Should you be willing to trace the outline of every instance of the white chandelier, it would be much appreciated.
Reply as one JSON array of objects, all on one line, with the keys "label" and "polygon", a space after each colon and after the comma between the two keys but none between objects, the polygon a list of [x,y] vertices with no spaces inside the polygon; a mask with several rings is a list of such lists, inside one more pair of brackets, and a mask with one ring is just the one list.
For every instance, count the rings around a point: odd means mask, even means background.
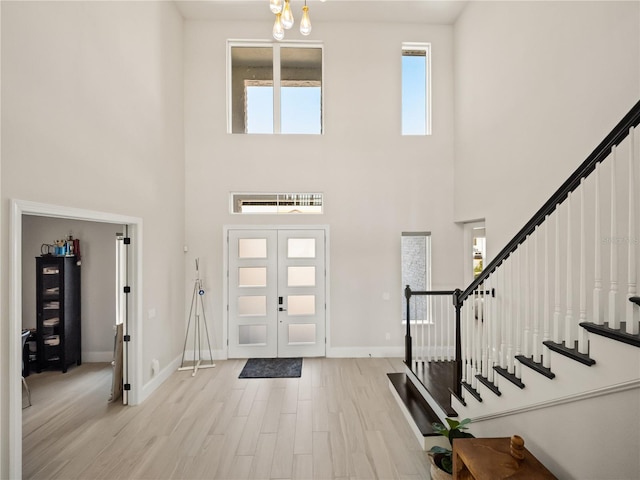
[{"label": "white chandelier", "polygon": [[[290,0],[270,0],[270,9],[275,15],[275,22],[273,28],[273,37],[277,40],[283,40],[284,38],[285,30],[291,29],[294,23],[294,19],[290,4]],[[300,22],[300,33],[306,36],[310,34],[312,29],[308,11],[309,11],[306,1],[302,9],[302,18]]]}]

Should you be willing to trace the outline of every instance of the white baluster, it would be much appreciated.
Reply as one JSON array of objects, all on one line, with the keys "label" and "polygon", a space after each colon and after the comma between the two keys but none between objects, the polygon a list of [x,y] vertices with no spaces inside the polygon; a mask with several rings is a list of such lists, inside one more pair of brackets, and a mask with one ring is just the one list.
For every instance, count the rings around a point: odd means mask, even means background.
[{"label": "white baluster", "polygon": [[609,328],[615,329],[619,329],[619,321],[617,318],[616,305],[618,285],[618,281],[617,277],[618,273],[617,262],[618,262],[617,247],[617,205],[616,198],[617,194],[616,181],[616,165],[617,149],[614,145],[612,149],[611,168],[611,213],[610,236],[610,287],[608,303],[608,315],[607,319]]},{"label": "white baluster", "polygon": [[522,304],[526,305],[525,300],[527,298],[526,287],[526,265],[521,264],[526,257],[525,253],[527,240],[525,239],[524,244],[520,246],[516,252],[518,260],[516,265],[517,271],[516,276],[518,284],[516,296],[516,309],[517,307],[516,323],[512,332],[512,336],[514,343],[513,354],[511,362],[513,363],[513,370],[509,371],[520,379],[522,363],[516,361],[515,356],[522,354],[522,336],[524,321],[524,315],[522,311]]},{"label": "white baluster", "polygon": [[[522,331],[522,354],[528,358],[531,356],[530,343],[531,321],[530,290],[531,292],[530,277],[529,246],[531,237],[527,237],[524,243],[524,268],[521,273],[524,279],[524,286],[523,290],[524,300],[524,315],[523,317],[524,323]],[[517,338],[521,338],[519,334]]]},{"label": "white baluster", "polygon": [[564,337],[565,345],[569,348],[574,348],[573,327],[573,290],[572,251],[572,204],[571,200],[572,196],[571,191],[567,197],[567,240],[566,263],[566,310],[564,330]]},{"label": "white baluster", "polygon": [[[479,372],[479,355],[478,351],[479,323],[479,315],[474,311],[472,326],[473,336],[472,350],[473,348],[473,375],[471,384],[474,389],[478,388],[477,387],[477,380],[476,376]],[[478,308],[479,300],[478,292],[477,289],[474,293],[474,304],[475,308],[474,310]]]},{"label": "white baluster", "polygon": [[472,365],[473,360],[471,347],[472,343],[472,333],[473,307],[474,309],[473,300],[473,295],[469,296],[470,304],[467,312],[466,319],[466,345],[468,362],[467,363],[467,383],[471,385],[473,376]]},{"label": "white baluster", "polygon": [[455,316],[451,314],[456,310],[450,306],[448,310],[449,314],[448,315],[447,327],[446,332],[446,343],[447,349],[446,360],[449,361],[453,359],[451,352],[452,343],[451,338],[452,340],[452,332],[455,328],[454,320]]},{"label": "white baluster", "polygon": [[500,324],[500,368],[507,368],[507,336],[509,332],[509,328],[508,328],[511,315],[511,310],[510,306],[511,298],[511,293],[513,289],[511,282],[511,259],[510,259],[502,263],[502,267],[504,275],[502,281],[502,309],[501,307],[502,316]]},{"label": "white baluster", "polygon": [[559,344],[561,343],[560,330],[560,314],[561,316],[560,300],[560,226],[559,222],[560,204],[557,204],[555,211],[555,245],[554,268],[554,304],[553,327],[553,342]]},{"label": "white baluster", "polygon": [[[550,282],[549,261],[549,250],[548,233],[550,226],[549,214],[545,217],[544,228],[544,266],[544,305],[543,328],[543,341],[548,341],[550,338],[550,313],[549,290]],[[545,368],[550,368],[550,352],[547,346],[543,345],[542,361]]]},{"label": "white baluster", "polygon": [[532,356],[533,362],[541,363],[540,340],[540,334],[539,330],[540,320],[540,312],[539,283],[538,265],[539,261],[538,248],[539,226],[536,226],[532,239],[534,248],[533,261],[533,307],[532,330]]},{"label": "white baluster", "polygon": [[[579,323],[586,322],[586,270],[586,235],[585,212],[585,199],[584,195],[585,191],[585,179],[582,177],[580,184],[580,247],[579,284]],[[583,328],[578,328],[578,353],[588,354],[588,338],[587,331]]]},{"label": "white baluster", "polygon": [[520,291],[520,273],[518,269],[518,263],[520,259],[520,250],[517,250],[511,254],[512,260],[509,264],[510,273],[513,284],[509,298],[511,298],[511,318],[507,319],[507,371],[512,374],[515,373],[515,369],[513,355],[513,333],[514,327],[520,323],[519,319],[520,315],[519,309],[520,307],[519,297]]},{"label": "white baluster", "polygon": [[595,191],[594,201],[595,199],[594,211],[595,233],[594,256],[594,280],[593,303],[593,322],[599,325],[603,324],[601,303],[602,283],[602,279],[601,266],[602,262],[601,257],[602,241],[600,219],[600,172],[601,164],[597,162],[594,173]]},{"label": "white baluster", "polygon": [[440,308],[440,313],[441,321],[438,328],[439,338],[438,344],[439,352],[438,357],[439,361],[445,361],[444,354],[444,333],[447,322],[447,311],[445,301],[449,297],[439,296],[438,301]]},{"label": "white baluster", "polygon": [[514,351],[513,347],[514,325],[513,318],[511,314],[514,303],[514,292],[513,283],[514,275],[512,267],[514,262],[512,256],[503,262],[502,267],[504,273],[505,283],[504,289],[505,293],[505,304],[504,308],[506,315],[505,314],[506,348],[506,357],[507,371],[512,374],[514,373]]},{"label": "white baluster", "polygon": [[486,378],[492,383],[494,383],[493,369],[498,363],[499,358],[498,353],[498,349],[500,345],[500,339],[498,338],[498,334],[500,326],[500,297],[502,294],[500,290],[500,278],[502,274],[502,268],[499,267],[493,272],[496,289],[496,297],[492,300],[493,309],[491,325],[491,348],[490,355],[491,361],[489,365],[489,372]]},{"label": "white baluster", "polygon": [[483,319],[484,317],[483,326],[484,330],[483,337],[483,369],[482,374],[484,378],[488,378],[490,350],[491,314],[490,310],[491,304],[491,299],[490,290],[490,280],[488,279],[483,282],[485,290],[483,309]]},{"label": "white baluster", "polygon": [[[634,129],[631,128],[629,134],[629,167],[628,176],[629,180],[628,187],[629,210],[628,215],[628,240],[627,244],[628,248],[628,292],[627,299],[636,296],[636,280],[637,273],[636,252],[638,241],[636,226],[635,209],[636,184],[635,163],[635,159],[636,151]],[[630,334],[639,334],[639,309],[631,302],[627,300],[626,307],[626,332]]]},{"label": "white baluster", "polygon": [[[493,368],[496,364],[496,337],[495,333],[497,324],[496,300],[492,294],[490,305],[491,310],[489,316],[490,321],[489,324],[489,336],[488,340],[489,344],[488,351],[488,358],[489,360],[487,378],[490,382],[494,383],[494,372]],[[489,290],[492,291],[494,287],[493,286],[496,280],[495,273],[489,277],[490,279]]]},{"label": "white baluster", "polygon": [[511,282],[509,282],[514,288],[512,289],[513,307],[513,315],[509,322],[514,326],[515,334],[515,353],[510,357],[513,368],[508,372],[515,374],[516,377],[520,378],[520,372],[521,366],[520,362],[515,361],[515,356],[521,354],[521,342],[520,342],[522,326],[521,297],[522,299],[522,283],[521,281],[523,270],[520,263],[521,259],[521,248],[519,248],[512,254],[511,269]]}]

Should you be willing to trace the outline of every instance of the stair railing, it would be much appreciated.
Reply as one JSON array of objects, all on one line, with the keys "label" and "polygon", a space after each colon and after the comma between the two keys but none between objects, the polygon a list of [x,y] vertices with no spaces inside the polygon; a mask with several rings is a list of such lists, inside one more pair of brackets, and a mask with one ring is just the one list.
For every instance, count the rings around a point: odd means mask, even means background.
[{"label": "stair railing", "polygon": [[624,341],[637,342],[640,325],[637,290],[637,277],[640,240],[637,223],[640,146],[635,130],[640,121],[639,101],[586,159],[464,291],[414,292],[407,286],[404,293],[407,300],[407,330],[405,342],[405,362],[412,368],[432,359],[433,346],[429,331],[442,320],[435,316],[428,322],[416,323],[417,336],[411,337],[410,300],[416,296],[448,298],[455,318],[455,358],[458,374],[454,393],[461,394],[460,385],[474,396],[478,396],[477,381],[482,383],[499,395],[500,378],[505,378],[522,389],[521,368],[524,364],[553,379],[549,349],[570,356],[587,365],[595,363],[588,355],[588,330],[607,328]]},{"label": "stair railing", "polygon": [[[405,363],[415,374],[420,375],[427,362],[436,361],[457,361],[455,385],[459,385],[461,376],[461,364],[459,360],[461,356],[459,336],[460,322],[460,310],[456,306],[457,302],[456,297],[460,294],[460,290],[448,291],[413,291],[408,284],[405,288],[406,310]],[[412,315],[412,305],[414,313],[420,311],[423,315]],[[421,301],[421,306],[416,304]],[[460,394],[459,390],[456,394]]]},{"label": "stair railing", "polygon": [[[475,396],[477,380],[499,393],[494,371],[522,389],[521,366],[526,365],[553,379],[549,349],[571,356],[588,365],[595,363],[588,355],[588,329],[602,326],[615,331],[623,331],[620,335],[635,338],[640,327],[639,310],[634,304],[637,291],[638,249],[640,245],[636,217],[639,210],[637,190],[640,154],[635,129],[640,122],[640,102],[638,102],[591,154],[469,286],[457,296],[456,308],[461,311],[460,334],[463,387]],[[480,292],[492,291],[492,295],[481,294],[482,312],[477,314]],[[620,292],[622,286],[626,286],[626,292]]]}]

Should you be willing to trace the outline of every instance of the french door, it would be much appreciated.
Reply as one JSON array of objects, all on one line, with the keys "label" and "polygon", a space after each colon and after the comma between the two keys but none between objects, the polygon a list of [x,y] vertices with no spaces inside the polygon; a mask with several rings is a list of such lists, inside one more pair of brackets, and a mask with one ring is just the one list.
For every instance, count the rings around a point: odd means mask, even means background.
[{"label": "french door", "polygon": [[260,230],[228,230],[228,334],[229,358],[241,358],[308,357],[325,355],[325,230],[264,229]]}]

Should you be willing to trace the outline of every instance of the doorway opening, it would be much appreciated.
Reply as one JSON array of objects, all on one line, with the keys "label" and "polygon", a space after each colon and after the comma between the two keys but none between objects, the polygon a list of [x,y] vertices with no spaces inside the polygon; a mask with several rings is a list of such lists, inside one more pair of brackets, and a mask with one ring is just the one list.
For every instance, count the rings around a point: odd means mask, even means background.
[{"label": "doorway opening", "polygon": [[465,285],[468,285],[480,275],[487,263],[486,227],[484,221],[469,222],[464,224],[464,266],[465,270],[464,275]]},{"label": "doorway opening", "polygon": [[131,292],[129,302],[129,329],[133,341],[130,342],[129,367],[131,390],[129,394],[129,404],[137,404],[140,398],[142,373],[140,365],[141,347],[141,335],[136,335],[141,329],[141,321],[142,293],[140,288],[142,276],[141,254],[142,222],[141,218],[19,200],[10,200],[9,261],[9,311],[10,315],[9,334],[16,340],[9,343],[9,371],[16,373],[9,383],[9,423],[8,427],[9,463],[9,473],[11,478],[22,478],[22,382],[19,373],[22,369],[22,343],[20,337],[23,316],[22,297],[22,259],[23,237],[22,225],[24,216],[35,216],[113,224],[120,226],[127,226],[131,240],[130,256],[127,263]]}]

